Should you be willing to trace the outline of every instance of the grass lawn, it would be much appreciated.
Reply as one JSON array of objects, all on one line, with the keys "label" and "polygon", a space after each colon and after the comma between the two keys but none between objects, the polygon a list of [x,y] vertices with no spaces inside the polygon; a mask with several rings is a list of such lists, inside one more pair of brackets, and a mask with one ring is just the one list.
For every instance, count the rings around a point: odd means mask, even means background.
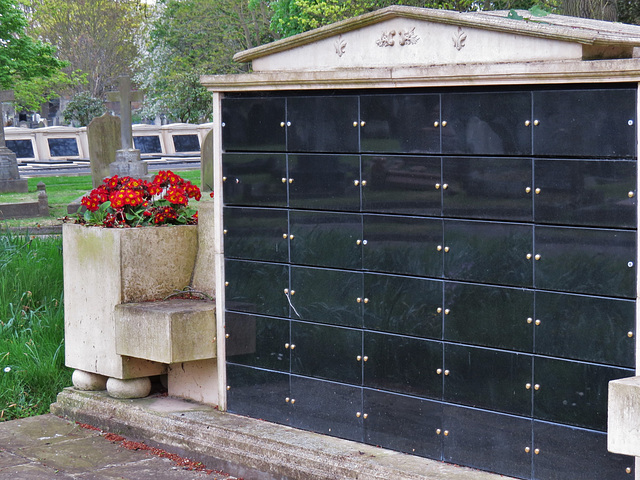
[{"label": "grass lawn", "polygon": [[[37,202],[37,184],[42,181],[46,186],[50,210],[50,215],[46,217],[40,217],[25,219],[6,220],[0,221],[0,226],[15,227],[30,227],[59,225],[63,217],[67,215],[67,205],[89,192],[92,188],[91,176],[59,176],[28,178],[28,193],[0,193],[0,203]],[[181,177],[197,185],[200,185],[200,170],[176,171]]]},{"label": "grass lawn", "polygon": [[39,238],[5,232],[0,235],[0,421],[46,413],[59,391],[71,384],[71,371],[64,366],[64,331],[62,249],[61,237]]}]

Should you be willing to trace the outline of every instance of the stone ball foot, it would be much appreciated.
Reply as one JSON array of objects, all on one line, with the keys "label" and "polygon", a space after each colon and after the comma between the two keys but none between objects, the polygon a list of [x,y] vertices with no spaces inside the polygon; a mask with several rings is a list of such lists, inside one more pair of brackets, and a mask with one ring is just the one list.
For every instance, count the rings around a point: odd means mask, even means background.
[{"label": "stone ball foot", "polygon": [[108,393],[111,397],[125,399],[141,398],[148,396],[151,390],[151,381],[147,376],[142,378],[130,379],[125,380],[113,378],[109,378],[106,383],[106,388]]},{"label": "stone ball foot", "polygon": [[75,389],[86,391],[99,391],[107,389],[107,377],[105,376],[80,370],[74,370],[72,377],[72,382]]}]

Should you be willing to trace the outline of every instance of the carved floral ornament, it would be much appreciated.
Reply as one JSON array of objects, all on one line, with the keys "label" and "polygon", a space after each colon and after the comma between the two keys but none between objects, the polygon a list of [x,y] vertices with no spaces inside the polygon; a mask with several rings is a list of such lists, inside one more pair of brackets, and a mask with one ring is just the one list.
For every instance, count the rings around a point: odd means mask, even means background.
[{"label": "carved floral ornament", "polygon": [[339,35],[337,39],[335,40],[334,45],[336,54],[340,57],[341,57],[345,54],[347,43],[344,39],[343,41],[342,35]]},{"label": "carved floral ornament", "polygon": [[392,30],[383,32],[380,38],[376,40],[376,44],[380,47],[391,47],[395,45],[395,41],[394,37],[398,34],[398,45],[403,46],[413,45],[417,44],[420,38],[415,32],[415,27],[411,27],[413,28],[398,31]]},{"label": "carved floral ornament", "polygon": [[467,38],[467,34],[462,30],[462,27],[458,26],[457,33],[454,33],[452,37],[453,41],[453,46],[459,51],[465,46],[465,42]]}]

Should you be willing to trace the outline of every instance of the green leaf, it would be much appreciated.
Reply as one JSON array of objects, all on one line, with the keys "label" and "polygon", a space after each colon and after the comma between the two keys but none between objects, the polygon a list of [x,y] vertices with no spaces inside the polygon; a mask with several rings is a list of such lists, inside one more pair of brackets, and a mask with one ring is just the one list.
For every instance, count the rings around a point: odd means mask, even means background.
[{"label": "green leaf", "polygon": [[511,9],[508,14],[507,17],[508,18],[516,20],[524,20],[524,17],[520,16],[515,9]]},{"label": "green leaf", "polygon": [[549,13],[537,5],[534,5],[527,11],[534,16],[541,17],[547,16]]}]

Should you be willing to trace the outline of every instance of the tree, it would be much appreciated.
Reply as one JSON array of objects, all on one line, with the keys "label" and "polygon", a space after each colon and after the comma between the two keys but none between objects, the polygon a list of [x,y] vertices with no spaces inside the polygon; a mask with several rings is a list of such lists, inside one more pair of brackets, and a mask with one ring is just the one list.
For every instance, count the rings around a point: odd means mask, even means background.
[{"label": "tree", "polygon": [[210,96],[198,81],[199,75],[246,72],[248,66],[234,63],[232,57],[236,52],[266,43],[274,38],[269,31],[270,12],[266,4],[258,3],[250,7],[245,0],[160,0],[147,23],[148,35],[143,36],[149,40],[141,46],[141,58],[137,64],[139,73],[133,78],[145,92],[145,107],[142,114],[151,117],[162,113],[175,120],[192,122],[209,118],[211,114]]},{"label": "tree", "polygon": [[[115,83],[118,76],[129,73],[138,52],[135,42],[135,37],[145,13],[145,7],[137,0],[30,0],[31,22],[34,33],[56,46],[62,59],[69,62],[70,70],[79,70],[87,74],[89,91],[93,97],[101,97],[108,88]],[[78,92],[84,90],[86,86],[80,85],[74,90]]]},{"label": "tree", "polygon": [[640,3],[636,0],[618,0],[617,5],[618,16],[618,20],[621,22],[633,24],[640,24]]},{"label": "tree", "polygon": [[82,92],[75,95],[67,105],[63,113],[63,117],[66,122],[72,123],[78,126],[87,126],[93,118],[97,117],[105,113],[106,109],[102,100],[91,96],[90,92]]},{"label": "tree", "polygon": [[11,88],[18,82],[28,82],[37,79],[50,78],[66,65],[55,57],[55,48],[39,40],[35,40],[26,34],[28,23],[23,12],[13,0],[0,0],[0,87],[4,89]]}]

